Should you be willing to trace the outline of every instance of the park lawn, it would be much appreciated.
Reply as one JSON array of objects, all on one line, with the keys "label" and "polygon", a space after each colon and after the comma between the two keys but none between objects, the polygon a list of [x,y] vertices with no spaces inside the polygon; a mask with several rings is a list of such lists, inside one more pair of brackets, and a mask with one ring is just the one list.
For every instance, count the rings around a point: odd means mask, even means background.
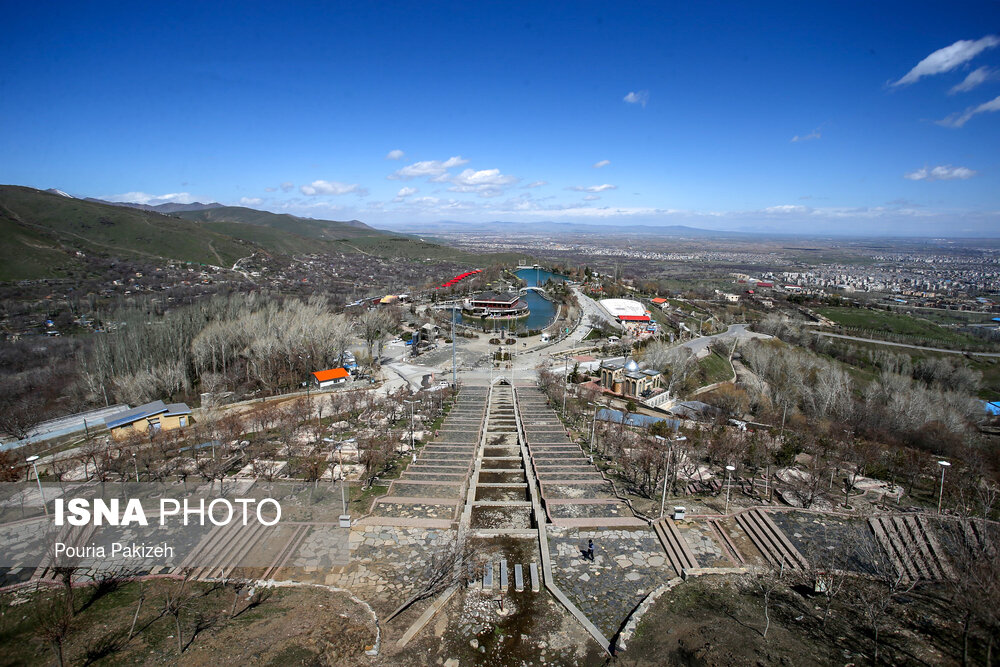
[{"label": "park lawn", "polygon": [[721,382],[731,381],[733,375],[733,366],[729,360],[713,351],[710,355],[698,361],[699,373],[703,378],[702,386]]},{"label": "park lawn", "polygon": [[858,308],[840,307],[823,307],[815,310],[846,329],[857,330],[873,337],[880,337],[886,334],[905,337],[914,341],[918,344],[922,341],[928,344],[981,347],[984,342],[969,335],[951,330],[924,319],[902,314]]}]

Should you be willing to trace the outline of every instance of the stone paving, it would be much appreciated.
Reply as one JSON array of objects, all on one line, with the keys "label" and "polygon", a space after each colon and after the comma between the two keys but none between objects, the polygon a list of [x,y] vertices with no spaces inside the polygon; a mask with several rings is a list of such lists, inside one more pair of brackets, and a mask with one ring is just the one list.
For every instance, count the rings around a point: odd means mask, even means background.
[{"label": "stone paving", "polygon": [[460,484],[428,483],[410,483],[406,481],[394,481],[390,489],[390,497],[428,497],[460,500],[464,495],[464,485]]},{"label": "stone paving", "polygon": [[[674,571],[667,560],[662,547],[652,530],[647,528],[627,529],[581,529],[550,526],[547,530],[555,583],[607,638],[612,639],[641,600],[658,586],[674,576]],[[595,558],[593,562],[583,558],[589,539],[593,539],[595,544]]]},{"label": "stone paving", "polygon": [[383,502],[376,502],[373,512],[376,516],[384,516],[408,518],[441,519],[453,519],[455,514],[456,506],[437,504],[403,503]]},{"label": "stone paving", "polygon": [[[857,544],[871,535],[870,529],[865,521],[832,515],[824,515],[807,512],[780,511],[768,513],[772,520],[785,534],[789,540],[807,559],[822,551],[835,552],[847,545]],[[872,566],[859,560],[856,552],[849,560],[849,568],[861,571],[870,571]]]},{"label": "stone paving", "polygon": [[727,557],[726,553],[718,542],[707,522],[686,520],[675,522],[678,531],[693,553],[700,567],[733,567],[734,563]]},{"label": "stone paving", "polygon": [[311,571],[329,569],[335,566],[348,565],[350,557],[350,529],[330,526],[314,526],[309,528],[307,534],[293,557],[288,561],[287,566],[302,568],[307,571]]},{"label": "stone paving", "polygon": [[603,505],[599,504],[559,503],[550,503],[548,507],[549,514],[553,519],[564,518],[589,518],[630,517],[633,515],[623,503]]},{"label": "stone paving", "polygon": [[456,537],[456,531],[447,529],[412,528],[393,526],[355,526],[350,530],[348,564],[342,567],[316,568],[306,565],[304,569],[317,575],[321,583],[346,588],[372,602],[380,613],[390,612],[426,581],[433,567],[450,549]]}]

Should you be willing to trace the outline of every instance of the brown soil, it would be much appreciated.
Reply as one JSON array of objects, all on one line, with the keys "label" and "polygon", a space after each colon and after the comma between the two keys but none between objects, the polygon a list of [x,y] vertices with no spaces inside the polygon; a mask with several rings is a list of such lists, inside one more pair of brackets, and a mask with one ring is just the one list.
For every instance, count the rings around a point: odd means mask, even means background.
[{"label": "brown soil", "polygon": [[[190,665],[354,665],[366,663],[365,648],[374,642],[375,634],[372,618],[367,611],[344,595],[313,587],[274,589],[273,595],[256,607],[229,618],[233,600],[233,589],[213,588],[207,584],[188,584],[185,589],[189,595],[180,617],[183,652],[179,654],[174,617],[162,614],[165,593],[180,591],[180,581],[156,580],[144,583],[145,597],[136,626],[136,635],[130,641],[126,639],[139,598],[139,585],[133,582],[89,604],[93,589],[82,588],[75,591],[76,614],[64,648],[65,664]],[[44,601],[62,592],[16,593],[0,595],[0,665],[55,664],[55,655],[50,644],[37,635],[38,610]],[[210,619],[209,626],[192,637],[198,618]],[[100,658],[93,654],[104,640],[113,648]]]}]

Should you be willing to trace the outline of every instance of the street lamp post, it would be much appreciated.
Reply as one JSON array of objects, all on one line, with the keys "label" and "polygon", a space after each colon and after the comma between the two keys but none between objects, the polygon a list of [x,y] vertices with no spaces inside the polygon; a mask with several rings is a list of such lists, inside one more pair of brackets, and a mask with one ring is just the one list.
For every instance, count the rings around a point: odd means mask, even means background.
[{"label": "street lamp post", "polygon": [[342,502],[343,508],[343,513],[347,515],[347,508],[345,491],[344,486],[346,482],[346,475],[343,460],[342,450],[343,444],[338,442],[337,449],[340,465],[340,474]]},{"label": "street lamp post", "polygon": [[731,481],[731,475],[734,470],[735,472],[735,467],[731,465],[727,465],[725,468],[727,471],[727,484],[726,503],[726,507],[725,514],[728,515],[728,509],[730,501]]},{"label": "street lamp post", "polygon": [[656,435],[655,438],[660,442],[660,446],[663,447],[664,467],[664,478],[661,496],[661,507],[660,518],[662,521],[664,513],[667,483],[668,474],[667,476],[666,463],[667,454],[666,439],[662,436]]},{"label": "street lamp post", "polygon": [[941,475],[939,493],[939,498],[937,511],[939,515],[942,509],[943,493],[943,489],[945,473],[946,469],[951,466],[951,462],[941,460],[937,462],[941,469]]},{"label": "street lamp post", "polygon": [[590,441],[590,453],[592,459],[594,452],[596,430],[596,418],[598,413],[599,405],[598,403],[591,402],[588,404],[594,407],[594,413],[592,421],[592,425]]},{"label": "street lamp post", "polygon": [[[655,438],[661,442],[661,446],[665,446],[664,453],[664,479],[661,497],[661,509],[660,518],[662,521],[665,511],[665,501],[668,477],[669,477],[666,467],[667,456],[672,452],[671,448],[666,448],[665,445],[668,439],[657,435]],[[686,440],[686,436],[674,437],[671,442],[675,445]],[[728,512],[728,504],[727,506],[727,514]]]},{"label": "street lamp post", "polygon": [[135,475],[136,481],[138,484],[139,480],[139,474],[137,460],[136,455],[133,451],[132,456],[135,469]]},{"label": "street lamp post", "polygon": [[564,358],[564,389],[563,394],[562,409],[563,417],[565,420],[566,406],[566,401],[568,390],[569,383],[568,376],[568,352]]},{"label": "street lamp post", "polygon": [[405,403],[409,404],[410,408],[410,437],[411,455],[415,460],[414,439],[414,403],[416,403],[416,400],[406,400]]},{"label": "street lamp post", "polygon": [[27,458],[25,462],[31,463],[35,474],[44,512],[48,515],[47,505],[46,504],[42,487],[37,469],[37,462],[40,456],[34,455]]}]

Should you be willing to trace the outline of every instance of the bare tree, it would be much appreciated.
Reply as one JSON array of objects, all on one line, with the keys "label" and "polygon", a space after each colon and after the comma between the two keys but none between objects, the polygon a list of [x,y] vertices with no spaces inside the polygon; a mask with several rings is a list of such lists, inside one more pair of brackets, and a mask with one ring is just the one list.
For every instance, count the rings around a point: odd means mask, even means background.
[{"label": "bare tree", "polygon": [[64,667],[64,649],[65,641],[73,625],[73,615],[70,610],[72,603],[67,603],[62,594],[44,595],[36,596],[33,613],[37,635],[50,644],[59,667]]},{"label": "bare tree", "polygon": [[743,575],[741,581],[743,586],[752,594],[760,598],[765,621],[763,629],[759,631],[762,637],[766,640],[771,621],[770,611],[772,596],[783,584],[779,576],[770,571],[755,571]]},{"label": "bare tree", "polygon": [[185,647],[182,640],[181,621],[181,615],[186,608],[191,604],[192,596],[187,590],[188,578],[186,574],[182,581],[176,587],[172,586],[168,587],[163,594],[163,614],[173,617],[175,624],[175,633],[177,641],[178,654],[183,653]]},{"label": "bare tree", "polygon": [[[414,592],[394,611],[386,618],[387,623],[417,602],[431,597],[460,582],[467,563],[471,558],[471,548],[463,538],[456,538],[445,546],[433,552],[414,577],[418,583]],[[386,577],[391,580],[397,580],[396,576]]]},{"label": "bare tree", "polygon": [[859,577],[848,589],[847,602],[858,615],[871,633],[873,650],[872,661],[877,663],[879,659],[881,636],[891,619],[891,606],[896,599],[913,588],[915,581],[906,579],[903,573],[897,569],[890,557],[883,549],[870,531],[859,533],[854,547],[856,556],[866,570],[865,576]]},{"label": "bare tree", "polygon": [[977,625],[987,642],[986,655],[986,665],[991,664],[993,647],[1000,630],[1000,563],[991,540],[987,537],[992,527],[990,523],[978,521],[974,530],[970,519],[939,524],[952,548],[951,557],[953,576],[949,582],[952,593],[950,604],[960,614],[962,622],[962,665],[968,664],[970,639]]}]

